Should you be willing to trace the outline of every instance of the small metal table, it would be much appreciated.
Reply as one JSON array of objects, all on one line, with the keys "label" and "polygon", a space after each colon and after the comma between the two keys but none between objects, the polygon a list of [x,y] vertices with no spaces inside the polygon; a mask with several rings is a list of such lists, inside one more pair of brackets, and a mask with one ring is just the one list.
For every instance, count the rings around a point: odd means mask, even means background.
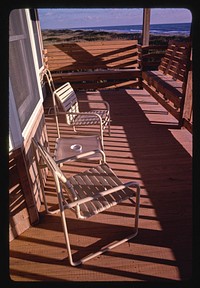
[{"label": "small metal table", "polygon": [[[96,135],[91,135],[93,136],[80,136],[61,138],[57,138],[55,148],[54,157],[55,161],[59,161],[65,158],[70,157],[77,156],[78,154],[88,152],[94,150],[99,149],[103,151],[103,149],[100,137]],[[93,160],[101,160],[101,157],[102,158],[100,153],[97,153],[93,155],[82,159]]]}]

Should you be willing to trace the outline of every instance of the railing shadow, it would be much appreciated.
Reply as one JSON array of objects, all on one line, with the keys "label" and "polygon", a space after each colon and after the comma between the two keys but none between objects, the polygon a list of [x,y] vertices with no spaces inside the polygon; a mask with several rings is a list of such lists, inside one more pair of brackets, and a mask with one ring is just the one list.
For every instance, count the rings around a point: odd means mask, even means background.
[{"label": "railing shadow", "polygon": [[[71,59],[67,65],[60,64],[60,67],[55,70],[66,71],[78,69],[79,70],[95,69],[122,68],[126,68],[126,66],[133,66],[137,64],[137,59],[133,60],[137,55],[137,44],[116,49],[113,48],[114,44],[112,48],[110,43],[109,49],[104,47],[109,45],[109,41],[100,46],[100,47],[96,46],[98,50],[102,50],[106,49],[112,51],[106,52],[102,52],[95,56],[91,54],[90,48],[86,49],[82,47],[78,43],[68,44],[60,44],[54,45],[57,49],[63,52]],[[123,64],[118,64],[116,63],[121,60],[123,60]],[[57,63],[60,62],[55,59],[53,60]],[[51,52],[49,52],[49,56],[51,56]],[[92,44],[88,47],[92,47]],[[51,68],[51,63],[49,63],[49,64]],[[52,55],[53,57],[53,52]]]},{"label": "railing shadow", "polygon": [[[103,99],[111,103],[112,110],[111,119],[113,119],[112,126],[122,125],[124,130],[132,153],[145,187],[156,213],[159,222],[162,228],[162,232],[155,237],[154,231],[148,230],[148,236],[144,230],[139,232],[137,241],[142,242],[147,239],[146,244],[156,245],[158,244],[170,248],[175,256],[181,279],[190,278],[191,274],[192,240],[192,159],[189,153],[183,147],[173,136],[169,130],[170,126],[151,124],[144,112],[135,100],[124,90],[111,96],[107,92],[102,90],[100,94]],[[120,98],[126,105],[126,111],[122,111]],[[115,113],[119,111],[122,113]]]},{"label": "railing shadow", "polygon": [[[78,237],[82,236],[89,237],[99,237],[101,238],[85,247],[72,243],[71,248],[76,251],[73,256],[75,259],[86,256],[87,254],[95,251],[100,247],[117,238],[124,237],[124,235],[130,233],[131,227],[127,227],[120,225],[116,225],[98,222],[82,221],[71,218],[68,218],[68,222],[70,233],[70,237]],[[166,277],[160,276],[155,276],[135,271],[131,269],[127,271],[121,270],[120,267],[103,267],[89,263],[80,266],[79,269],[87,271],[94,271],[99,273],[103,273],[110,276],[115,275],[119,277],[125,277],[130,280],[135,279],[146,281],[161,281],[170,280]],[[59,269],[68,268],[68,271],[75,268],[69,267],[67,252],[64,253],[62,259],[57,259],[49,254],[46,253],[41,255],[33,253],[34,254],[28,254],[24,252],[11,250],[10,253],[10,257],[26,261],[33,262],[36,266],[37,264],[56,265]],[[168,266],[176,265],[176,260],[161,259],[150,256],[144,256],[129,254],[124,251],[118,251],[113,250],[104,254],[104,257],[110,256],[131,261],[135,260],[157,264],[170,265]],[[49,238],[42,239],[35,234],[34,237],[28,237],[21,235],[19,237],[21,241],[30,243],[41,245],[49,248],[42,248],[48,252],[52,249],[65,249],[65,244],[58,241],[54,238],[53,241]],[[54,215],[53,217],[46,215],[40,222],[37,227],[40,229],[44,229],[45,231],[62,233],[62,228],[59,216]],[[47,274],[45,275],[34,272],[33,271],[29,272],[25,270],[23,273],[11,267],[10,273],[14,276],[18,276],[33,279],[31,280],[60,281],[63,279]],[[151,233],[154,233],[154,238],[159,238],[160,231],[153,231],[146,229],[141,229],[147,235],[141,239],[134,240],[135,243],[147,245],[149,244],[148,237]],[[65,281],[68,281],[69,277],[65,277]],[[161,243],[157,243],[158,247]],[[75,241],[77,243],[81,242]]]}]

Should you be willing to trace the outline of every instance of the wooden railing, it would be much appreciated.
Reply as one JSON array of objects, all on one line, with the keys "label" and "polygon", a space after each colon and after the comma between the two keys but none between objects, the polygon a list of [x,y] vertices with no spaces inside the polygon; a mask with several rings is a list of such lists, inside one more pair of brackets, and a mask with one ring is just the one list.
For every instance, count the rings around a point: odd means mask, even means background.
[{"label": "wooden railing", "polygon": [[183,126],[185,126],[192,134],[193,128],[193,98],[192,91],[193,93],[192,76],[192,52],[191,50],[190,60],[191,66],[190,64],[188,75],[186,91],[184,106],[183,111]]},{"label": "wooden railing", "polygon": [[59,84],[68,81],[70,82],[74,89],[92,89],[105,88],[130,87],[134,87],[139,85],[141,78],[141,72],[138,65],[138,46],[137,40],[129,40],[121,41],[117,40],[115,41],[105,41],[83,42],[64,44],[50,45],[45,47],[44,52],[44,57],[45,63],[52,74],[55,81]]},{"label": "wooden railing", "polygon": [[[69,81],[74,89],[92,90],[104,88],[125,88],[142,87],[142,72],[163,69],[162,62],[165,62],[164,58],[167,46],[168,45],[154,45],[144,46],[138,45],[137,40],[118,40],[114,41],[107,41],[81,42],[64,44],[50,45],[45,47],[44,52],[44,62],[46,66],[51,72],[56,85],[58,86],[65,82]],[[168,105],[166,101],[160,98],[156,100],[161,99],[161,104],[167,109],[170,108],[169,111],[173,115],[190,131],[192,131],[192,79],[192,70],[188,75],[188,81],[186,80],[188,87],[186,93],[185,103],[180,104],[184,105],[184,109],[179,113],[172,107]],[[170,61],[172,60],[169,55]]]},{"label": "wooden railing", "polygon": [[153,70],[157,70],[159,65],[160,65],[161,60],[165,53],[167,46],[168,45],[152,45],[146,46],[138,45],[138,57],[139,67],[142,71]]}]

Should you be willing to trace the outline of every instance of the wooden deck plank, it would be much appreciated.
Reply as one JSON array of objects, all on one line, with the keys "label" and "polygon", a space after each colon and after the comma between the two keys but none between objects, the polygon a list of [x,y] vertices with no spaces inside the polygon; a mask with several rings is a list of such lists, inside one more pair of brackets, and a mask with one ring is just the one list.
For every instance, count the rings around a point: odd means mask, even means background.
[{"label": "wooden deck plank", "polygon": [[[107,161],[122,181],[137,180],[141,185],[141,202],[139,228],[139,233],[136,238],[76,268],[69,266],[59,215],[44,215],[42,206],[40,223],[36,226],[30,228],[10,243],[10,277],[16,281],[146,281],[185,280],[191,278],[192,235],[192,136],[185,128],[177,129],[177,120],[172,116],[144,90],[122,90],[102,90],[98,92],[78,92],[78,98],[83,99],[101,99],[109,101],[111,108],[111,136],[105,135],[104,139]],[[75,255],[75,259],[87,252],[92,252],[111,237],[121,236],[131,231],[133,207],[127,201],[85,221],[76,220],[72,212],[67,212],[73,251]],[[69,175],[86,169],[95,164],[80,162],[62,166],[62,169]],[[50,114],[46,120],[51,149],[56,136],[54,118]],[[47,180],[47,187],[49,200],[52,205],[56,203],[55,191],[51,176]],[[62,123],[61,132],[66,136],[73,135],[73,131]],[[45,105],[50,105],[50,99],[46,99]]]}]

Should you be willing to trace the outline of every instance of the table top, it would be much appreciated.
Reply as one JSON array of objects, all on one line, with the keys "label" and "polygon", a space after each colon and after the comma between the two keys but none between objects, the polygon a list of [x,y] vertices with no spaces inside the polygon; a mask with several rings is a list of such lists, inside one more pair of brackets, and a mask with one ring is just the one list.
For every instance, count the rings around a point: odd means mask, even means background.
[{"label": "table top", "polygon": [[[81,153],[84,153],[92,150],[99,149],[103,150],[102,147],[100,137],[96,135],[91,135],[93,136],[80,136],[61,138],[57,138],[56,141],[54,156],[56,161],[60,161],[62,159],[75,156]],[[90,156],[86,159],[96,160],[101,159],[101,154],[99,153],[94,154],[96,155]]]}]

